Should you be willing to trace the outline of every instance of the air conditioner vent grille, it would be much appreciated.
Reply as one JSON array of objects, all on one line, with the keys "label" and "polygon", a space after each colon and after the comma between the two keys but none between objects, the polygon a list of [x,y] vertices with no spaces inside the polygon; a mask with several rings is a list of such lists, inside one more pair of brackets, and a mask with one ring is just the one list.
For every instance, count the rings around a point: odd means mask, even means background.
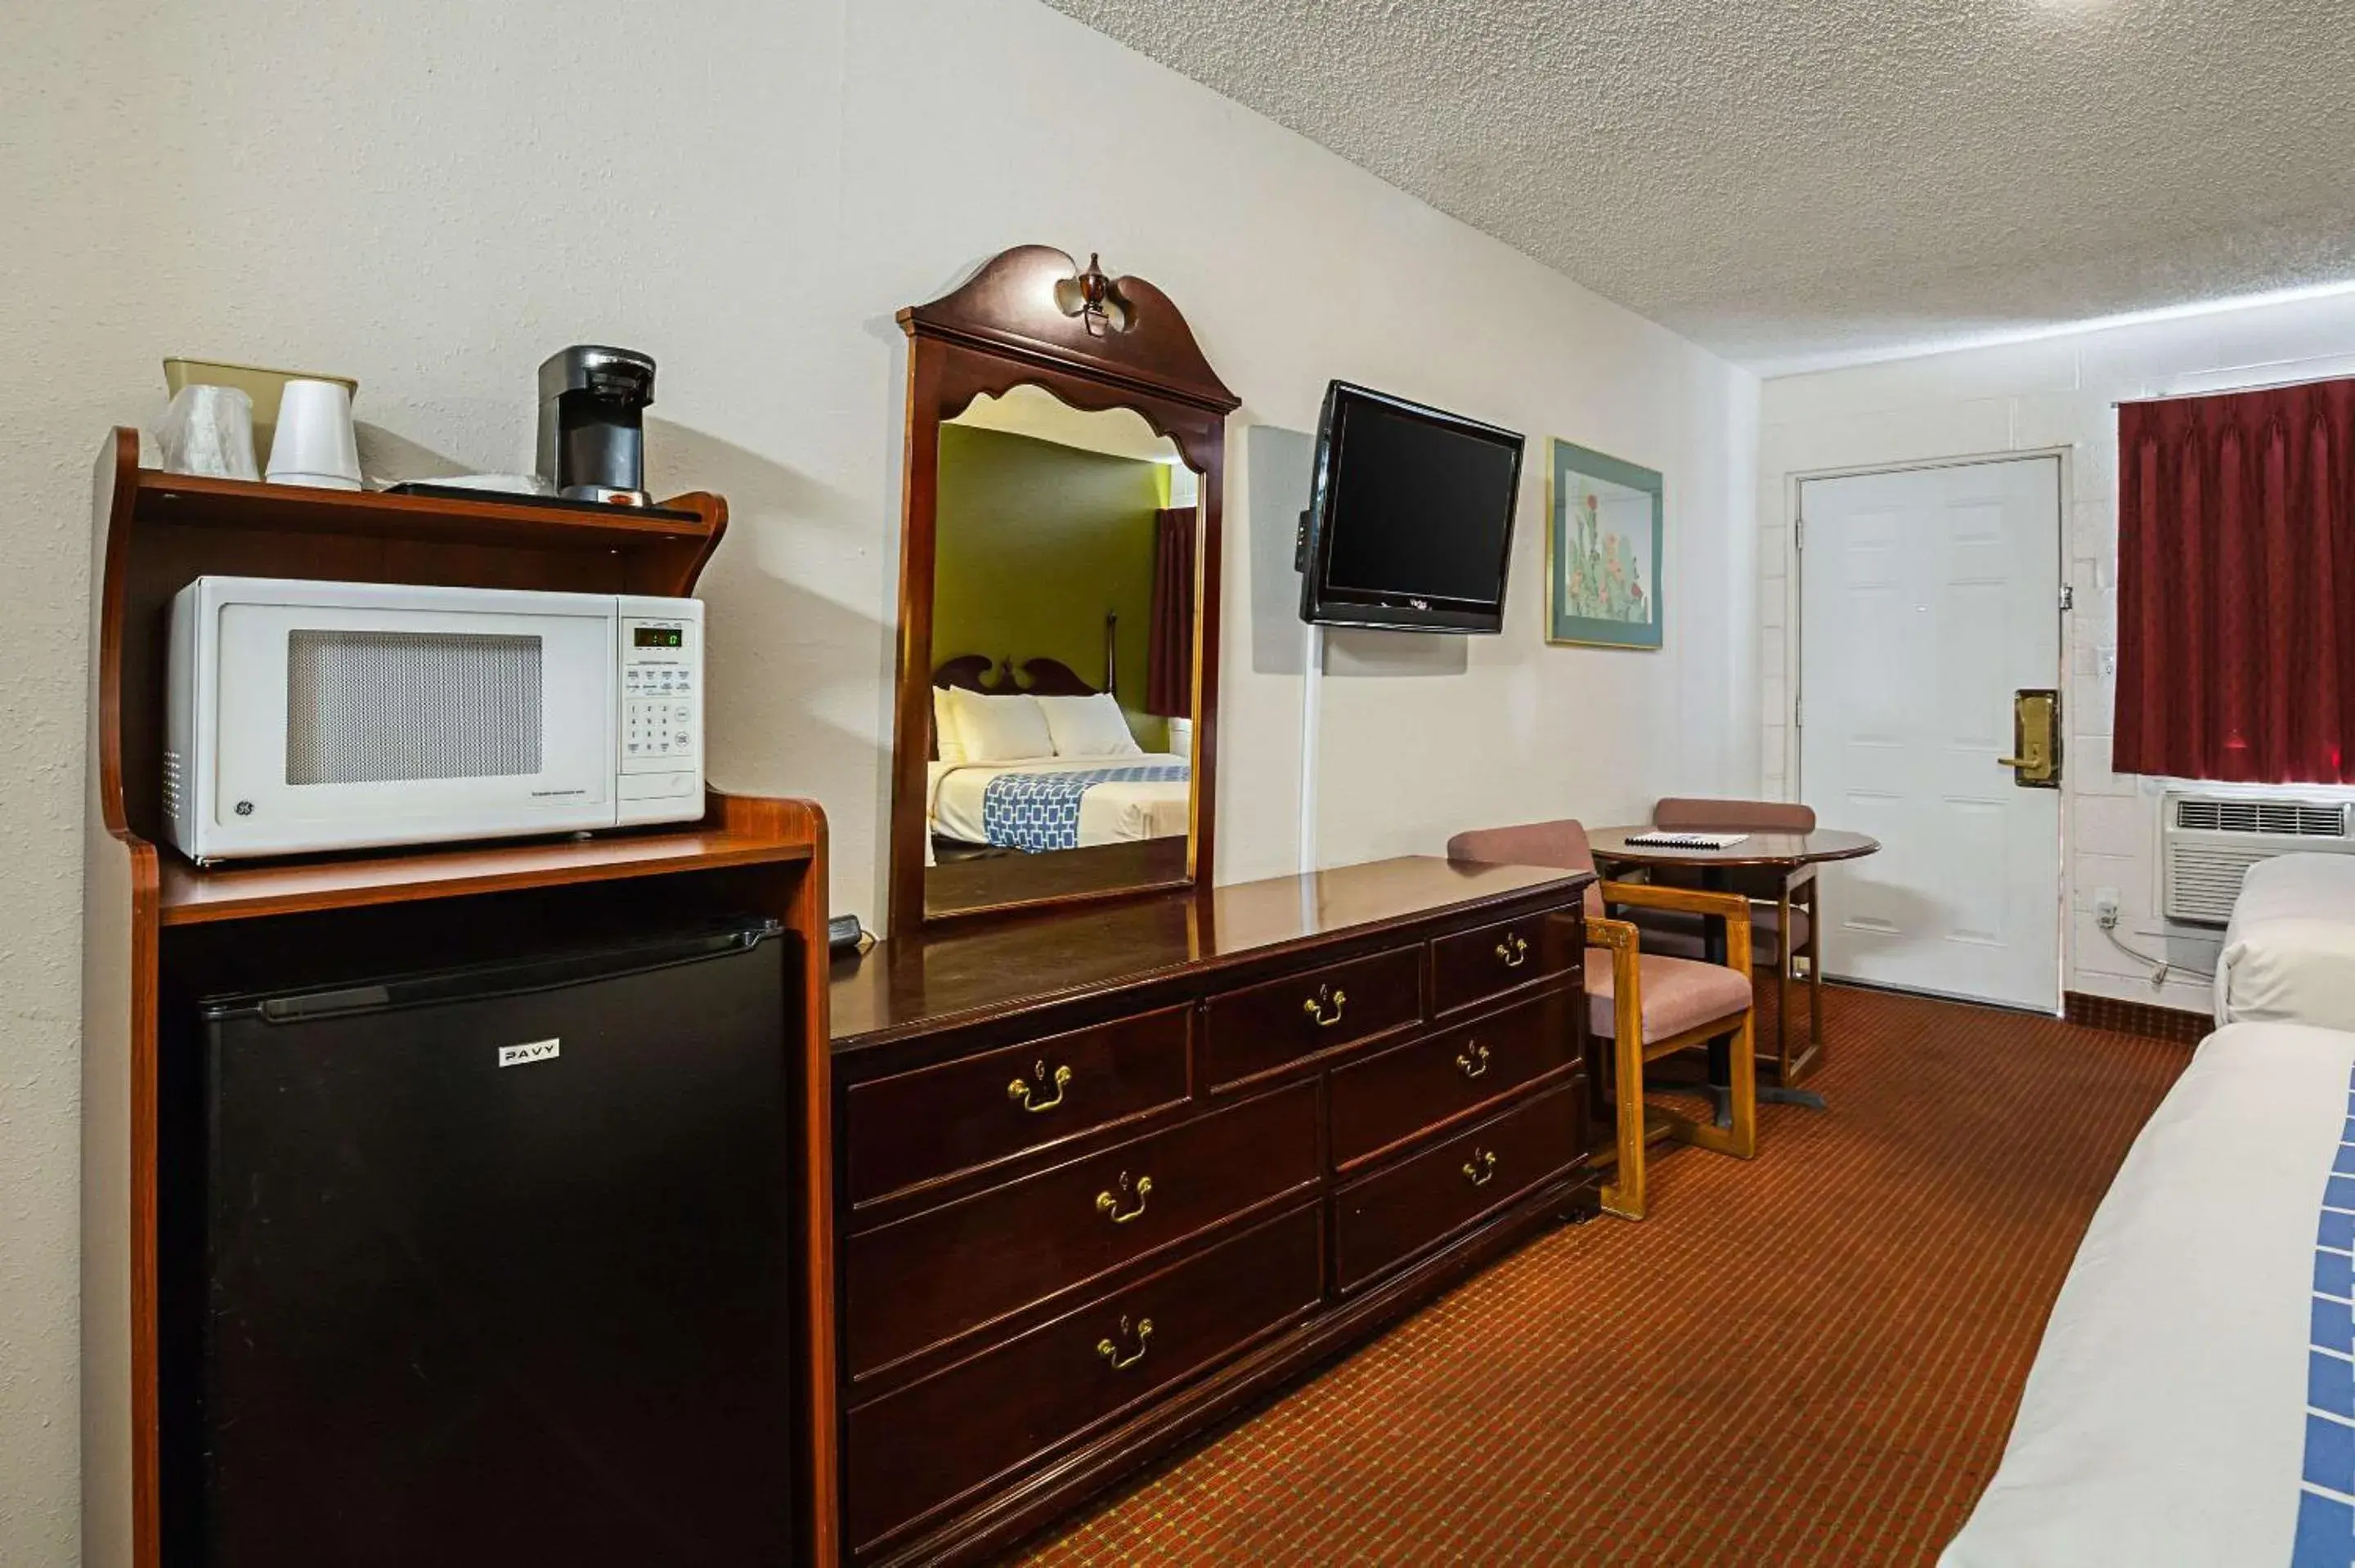
[{"label": "air conditioner vent grille", "polygon": [[2273,857],[2266,852],[2177,846],[2169,863],[2169,914],[2172,918],[2204,923],[2223,924],[2228,921],[2248,868],[2261,861]]},{"label": "air conditioner vent grille", "polygon": [[2178,829],[2305,838],[2347,838],[2347,810],[2343,805],[2180,797],[2176,801]]},{"label": "air conditioner vent grille", "polygon": [[2350,833],[2349,805],[2332,801],[2170,794],[2165,801],[2162,823],[2164,874],[2162,912],[2169,920],[2211,925],[2227,924],[2250,866],[2281,854],[2323,852],[2355,854],[2355,833]]}]

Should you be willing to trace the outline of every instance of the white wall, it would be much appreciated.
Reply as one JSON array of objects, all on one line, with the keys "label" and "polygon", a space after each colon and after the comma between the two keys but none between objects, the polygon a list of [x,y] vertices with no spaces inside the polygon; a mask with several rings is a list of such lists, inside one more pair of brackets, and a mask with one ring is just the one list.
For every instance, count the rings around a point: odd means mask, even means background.
[{"label": "white wall", "polygon": [[2158,781],[2116,776],[2108,770],[2115,642],[2116,454],[2115,400],[2355,373],[2355,294],[2229,310],[1768,381],[1763,385],[1760,477],[1764,785],[1773,795],[1796,792],[1796,748],[1788,723],[1796,673],[1796,576],[1789,533],[1795,475],[1954,457],[2058,450],[2067,452],[2066,579],[2076,590],[2070,627],[2064,874],[2069,903],[2063,936],[2069,990],[2202,1011],[2210,1004],[2204,981],[2178,978],[2155,992],[2147,968],[2119,953],[2099,930],[2092,913],[2096,888],[2119,888],[2126,940],[2143,950],[2199,969],[2212,969],[2219,933],[2209,927],[2174,926],[2160,919]]},{"label": "white wall", "polygon": [[[1532,459],[1508,633],[1476,643],[1462,676],[1354,685],[1328,705],[1327,863],[1437,846],[1456,826],[1563,812],[1621,820],[1663,791],[1727,788],[1756,775],[1753,380],[1243,110],[1028,0],[720,0],[681,7],[544,0],[489,8],[441,0],[373,9],[237,0],[192,8],[91,0],[25,9],[0,54],[0,198],[13,238],[0,251],[0,610],[11,655],[0,667],[0,845],[9,867],[0,946],[0,1562],[66,1563],[76,1554],[76,920],[89,463],[107,426],[160,413],[160,355],[182,353],[356,374],[367,464],[398,476],[529,466],[535,366],[551,349],[583,339],[644,347],[661,364],[650,441],[655,485],[726,493],[735,521],[713,571],[713,773],[725,787],[814,794],[834,822],[837,907],[879,916],[904,357],[893,311],[940,292],[1005,245],[1048,240],[1152,278],[1183,305],[1213,364],[1247,401],[1236,422],[1312,427],[1325,378],[1341,374],[1665,469],[1676,541],[1669,652],[1657,656],[1545,650],[1539,633],[1539,464]],[[1252,675],[1234,615],[1227,666],[1220,876],[1230,880],[1292,866],[1297,678]],[[1231,490],[1235,593],[1248,556],[1241,476]]]}]

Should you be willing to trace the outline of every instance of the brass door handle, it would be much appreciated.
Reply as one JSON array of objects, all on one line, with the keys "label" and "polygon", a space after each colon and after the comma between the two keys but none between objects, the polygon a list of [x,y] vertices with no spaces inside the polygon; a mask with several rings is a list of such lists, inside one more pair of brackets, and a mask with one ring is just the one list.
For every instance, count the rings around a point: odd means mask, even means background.
[{"label": "brass door handle", "polygon": [[[1053,1069],[1051,1079],[1054,1089],[1053,1098],[1041,1100],[1035,1097],[1038,1089],[1020,1076],[1014,1079],[1007,1086],[1007,1097],[1027,1112],[1039,1113],[1053,1109],[1062,1104],[1067,1086],[1072,1076],[1072,1069],[1067,1065],[1060,1065]],[[1048,1070],[1043,1059],[1034,1065],[1034,1074],[1043,1082],[1049,1078]]]},{"label": "brass door handle", "polygon": [[1133,1193],[1134,1206],[1124,1211],[1121,1206],[1122,1199],[1109,1190],[1099,1192],[1095,1201],[1095,1209],[1119,1225],[1133,1222],[1145,1212],[1147,1201],[1153,1190],[1153,1181],[1149,1175],[1137,1178],[1132,1190],[1129,1175],[1124,1171],[1119,1177],[1117,1185],[1124,1195]]},{"label": "brass door handle", "polygon": [[1462,1167],[1463,1173],[1473,1187],[1485,1187],[1493,1178],[1497,1159],[1494,1151],[1479,1150],[1476,1147],[1471,1160]]},{"label": "brass door handle", "polygon": [[1997,758],[1998,765],[2014,770],[2016,785],[2025,788],[2059,788],[2062,750],[2058,691],[2054,689],[2021,689],[2015,694],[2013,704],[2014,731],[2012,754]]},{"label": "brass door handle", "polygon": [[1095,1351],[1116,1371],[1125,1370],[1145,1360],[1155,1326],[1150,1319],[1139,1319],[1132,1331],[1128,1318],[1123,1317],[1120,1321],[1118,1332],[1124,1335],[1133,1335],[1136,1349],[1124,1357],[1114,1338],[1109,1337],[1100,1340]]},{"label": "brass door handle", "polygon": [[1465,1079],[1476,1079],[1484,1075],[1488,1068],[1491,1054],[1489,1048],[1476,1042],[1467,1043],[1465,1052],[1455,1057],[1455,1064]]},{"label": "brass door handle", "polygon": [[1495,949],[1497,955],[1508,968],[1519,968],[1526,960],[1529,948],[1526,940],[1517,933],[1510,933]]},{"label": "brass door handle", "polygon": [[1346,1001],[1346,991],[1325,985],[1319,985],[1317,996],[1305,1000],[1303,1012],[1321,1028],[1334,1027],[1341,1022]]}]

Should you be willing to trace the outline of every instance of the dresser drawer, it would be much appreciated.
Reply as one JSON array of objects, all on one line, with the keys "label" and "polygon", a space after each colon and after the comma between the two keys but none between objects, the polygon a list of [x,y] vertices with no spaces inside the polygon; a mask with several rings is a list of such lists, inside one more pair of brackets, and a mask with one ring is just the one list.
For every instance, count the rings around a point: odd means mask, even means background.
[{"label": "dresser drawer", "polygon": [[1435,1243],[1465,1224],[1524,1193],[1584,1158],[1585,1086],[1582,1077],[1545,1092],[1429,1150],[1346,1187],[1337,1195],[1336,1280],[1346,1292]]},{"label": "dresser drawer", "polygon": [[1540,913],[1433,940],[1433,1016],[1441,1016],[1567,970],[1583,959],[1574,949],[1578,926],[1567,911]]},{"label": "dresser drawer", "polygon": [[1267,1200],[1313,1185],[1319,1179],[1316,1086],[1304,1085],[1244,1103],[850,1238],[843,1245],[846,1292],[841,1315],[850,1371],[858,1377],[1083,1282]]},{"label": "dresser drawer", "polygon": [[1186,1045],[1191,1008],[1182,1005],[855,1086],[846,1093],[843,1157],[847,1198],[855,1203],[1046,1146],[1185,1099],[1188,1090]]},{"label": "dresser drawer", "polygon": [[1421,1021],[1421,951],[1409,947],[1214,996],[1206,1006],[1201,1043],[1202,1079],[1210,1087],[1230,1086]]},{"label": "dresser drawer", "polygon": [[1491,1101],[1579,1058],[1571,993],[1557,991],[1333,1072],[1329,1090],[1332,1155],[1336,1167],[1347,1167]]},{"label": "dresser drawer", "polygon": [[850,1412],[846,1428],[847,1538],[856,1551],[891,1531],[1313,1309],[1321,1298],[1320,1212],[1313,1206],[1261,1224],[966,1361]]}]

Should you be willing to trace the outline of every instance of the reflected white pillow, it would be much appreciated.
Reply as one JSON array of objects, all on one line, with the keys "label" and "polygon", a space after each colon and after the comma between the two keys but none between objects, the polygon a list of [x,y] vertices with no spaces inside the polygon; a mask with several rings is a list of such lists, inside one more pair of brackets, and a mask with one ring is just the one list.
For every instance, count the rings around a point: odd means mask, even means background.
[{"label": "reflected white pillow", "polygon": [[936,688],[933,693],[935,745],[938,759],[944,763],[964,764],[969,759],[951,698],[952,689]]},{"label": "reflected white pillow", "polygon": [[1136,756],[1144,754],[1114,697],[1109,693],[1085,696],[1043,696],[1035,699],[1043,712],[1058,758],[1106,758]]},{"label": "reflected white pillow", "polygon": [[1054,755],[1053,740],[1039,700],[1028,694],[986,695],[956,689],[950,694],[953,714],[969,763],[988,763],[1045,758]]}]

